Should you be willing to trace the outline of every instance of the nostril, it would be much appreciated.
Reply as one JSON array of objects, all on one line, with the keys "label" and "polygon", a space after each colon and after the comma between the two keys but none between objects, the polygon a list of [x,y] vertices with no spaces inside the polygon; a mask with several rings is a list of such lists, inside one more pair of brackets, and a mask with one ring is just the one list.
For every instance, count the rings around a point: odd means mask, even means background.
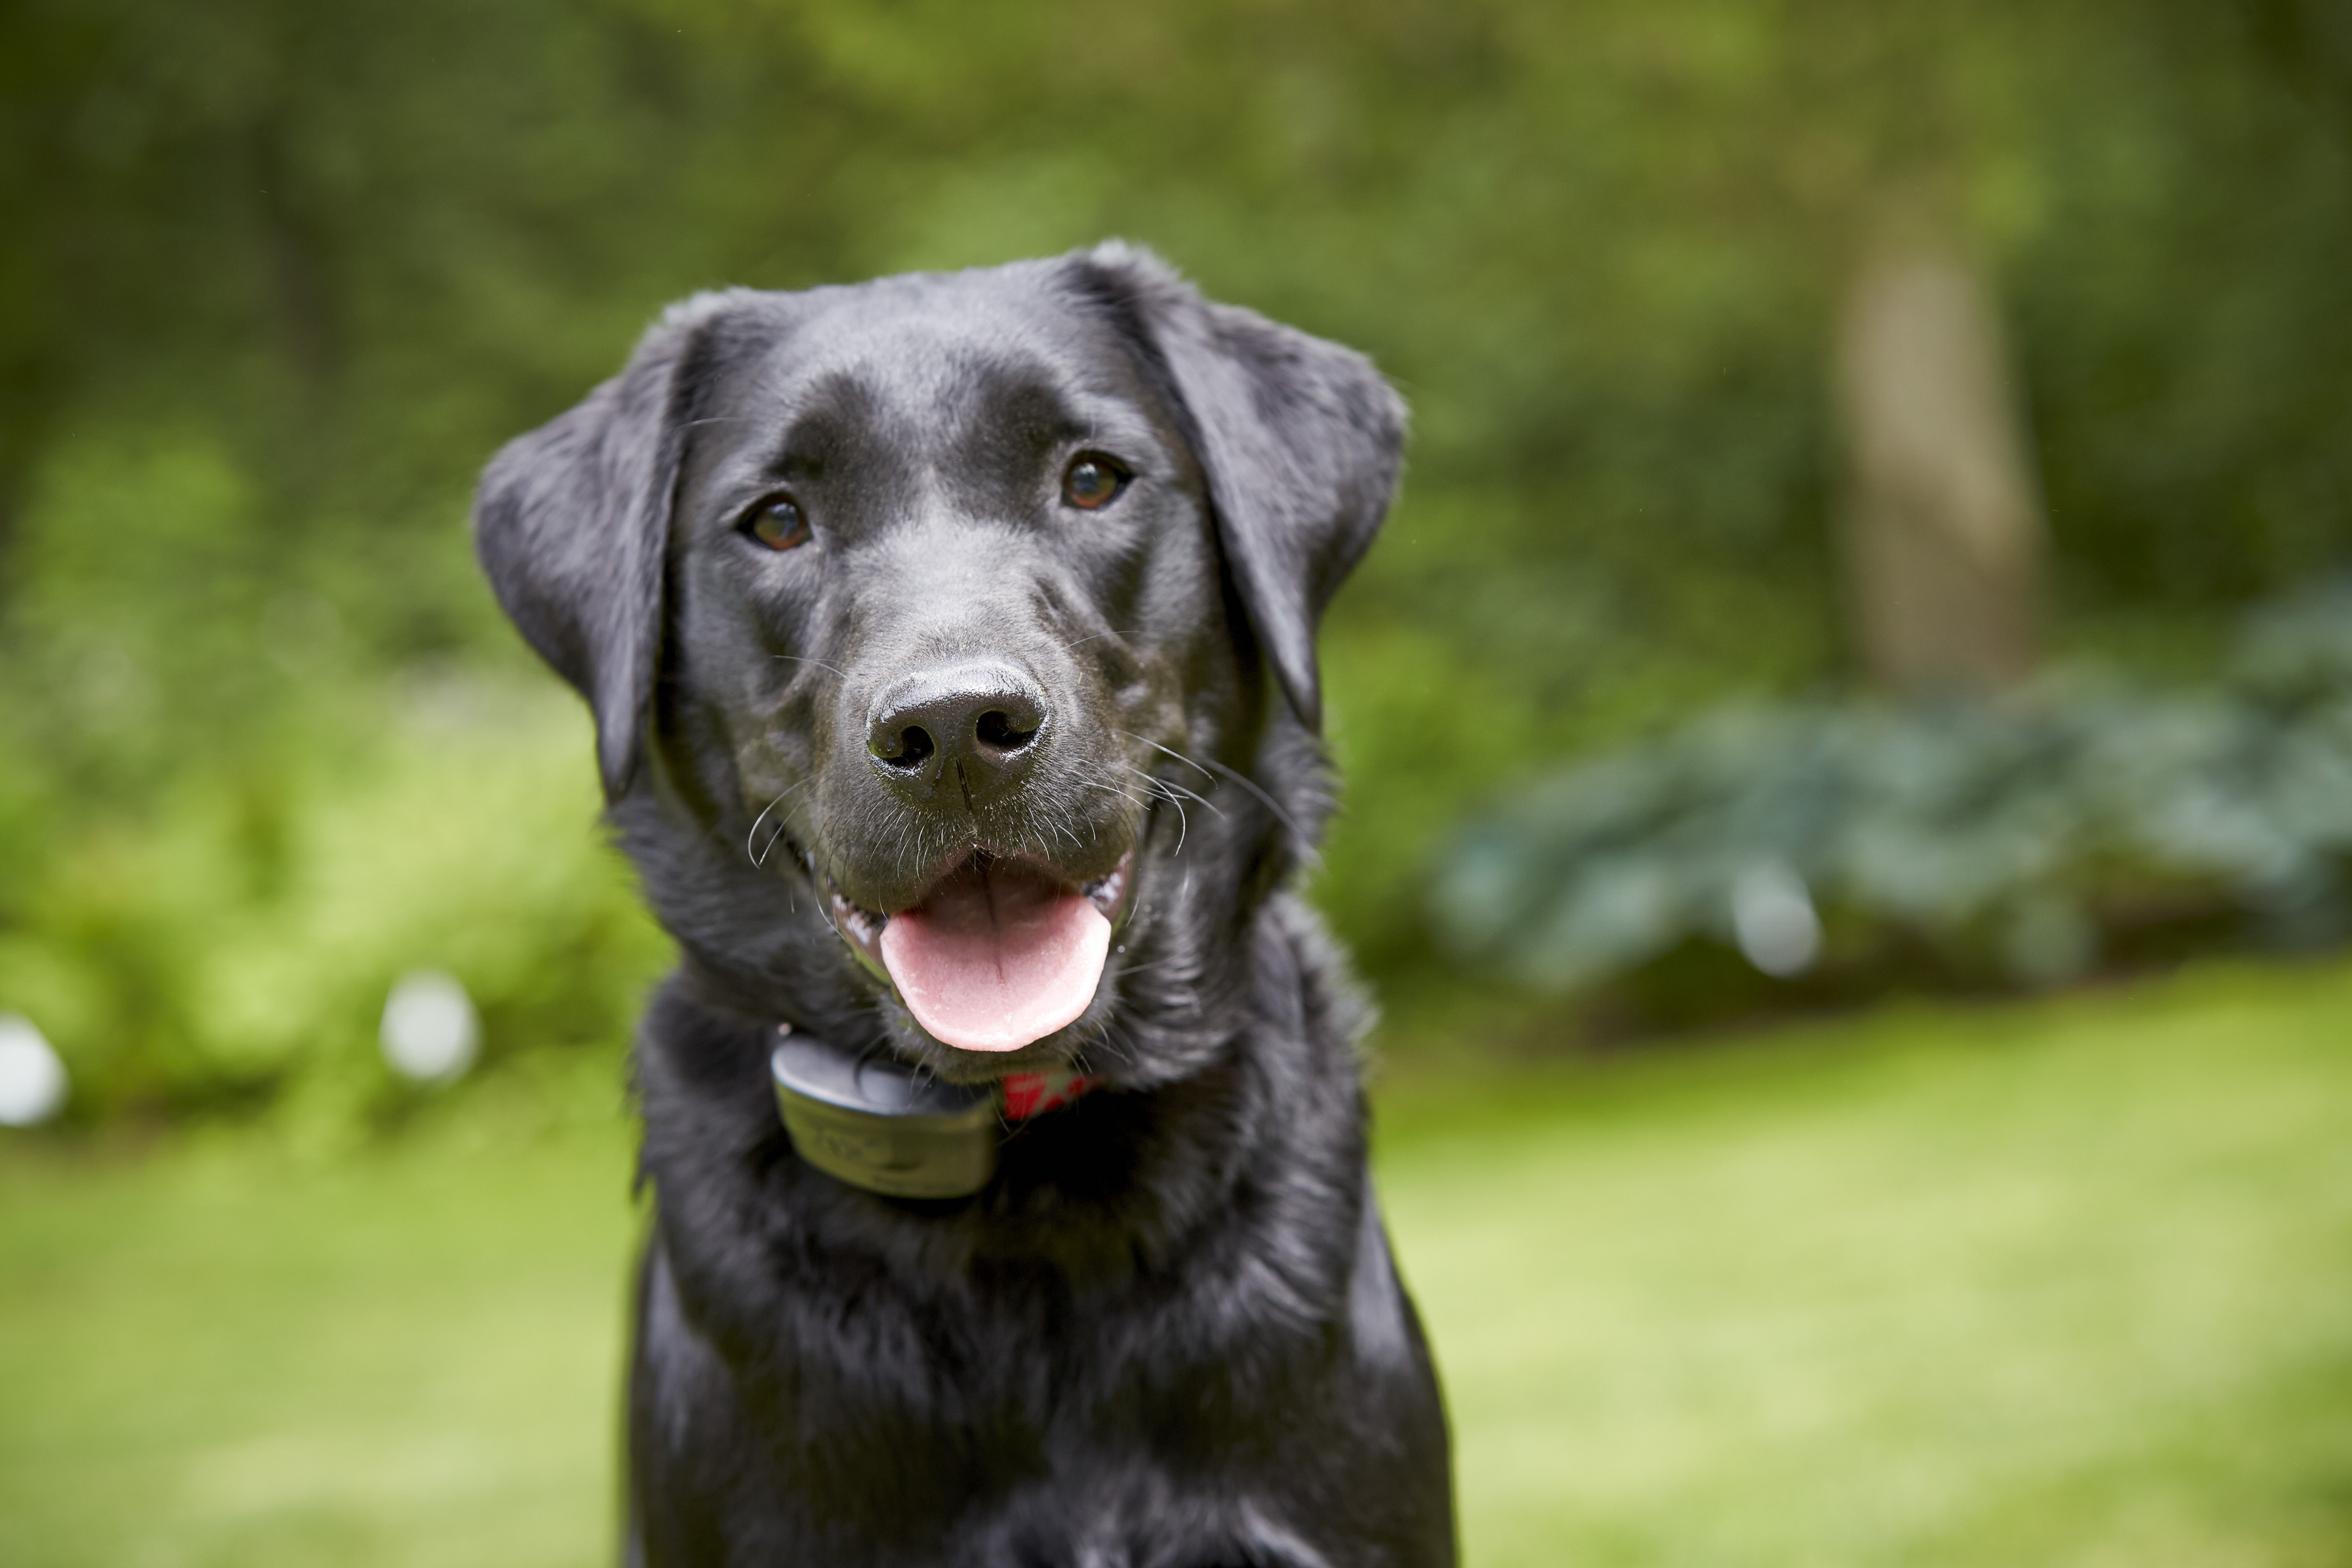
[{"label": "nostril", "polygon": [[972,661],[909,674],[877,694],[869,710],[867,745],[872,768],[901,796],[929,804],[943,782],[953,781],[947,805],[978,799],[1016,782],[1035,763],[1048,721],[1043,692],[1022,672],[994,661]]},{"label": "nostril", "polygon": [[1024,726],[1013,716],[1001,710],[991,710],[979,716],[975,730],[976,737],[984,745],[996,751],[1013,752],[1025,747],[1035,736],[1038,727],[1034,721]]},{"label": "nostril", "polygon": [[873,749],[874,754],[881,761],[892,766],[911,771],[919,768],[936,752],[936,746],[928,731],[919,726],[909,725],[885,737]]}]

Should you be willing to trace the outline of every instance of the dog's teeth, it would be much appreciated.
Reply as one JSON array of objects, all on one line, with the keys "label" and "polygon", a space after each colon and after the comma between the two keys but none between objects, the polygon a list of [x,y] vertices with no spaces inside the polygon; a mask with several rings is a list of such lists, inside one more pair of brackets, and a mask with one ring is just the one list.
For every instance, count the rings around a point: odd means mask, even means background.
[{"label": "dog's teeth", "polygon": [[1111,872],[1083,889],[1083,894],[1115,922],[1118,920],[1132,869],[1133,853],[1130,849]]}]

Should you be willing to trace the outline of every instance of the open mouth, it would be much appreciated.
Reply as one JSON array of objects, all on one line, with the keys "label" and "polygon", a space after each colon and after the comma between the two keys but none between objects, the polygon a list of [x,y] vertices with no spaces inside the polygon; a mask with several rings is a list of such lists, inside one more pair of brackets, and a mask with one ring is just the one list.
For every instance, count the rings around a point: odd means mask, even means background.
[{"label": "open mouth", "polygon": [[1086,1011],[1100,981],[1116,924],[1125,917],[1134,863],[1131,848],[1109,874],[1077,889],[1037,863],[973,852],[953,867],[917,906],[889,915],[858,908],[825,877],[835,927],[868,966],[888,981],[924,1030],[944,1044],[969,1051],[1014,1051],[1068,1026]]}]

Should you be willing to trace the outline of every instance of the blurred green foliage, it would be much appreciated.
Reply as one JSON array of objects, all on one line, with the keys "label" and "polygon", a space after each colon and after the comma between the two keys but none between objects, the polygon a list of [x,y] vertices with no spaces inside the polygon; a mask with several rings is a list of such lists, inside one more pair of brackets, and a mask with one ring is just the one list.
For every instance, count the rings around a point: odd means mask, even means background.
[{"label": "blurred green foliage", "polygon": [[1822,360],[1848,258],[1890,193],[1928,200],[1990,261],[2010,306],[2053,516],[2064,639],[2166,654],[2201,638],[2220,607],[2336,559],[2352,535],[2351,38],[2318,0],[2121,7],[2094,0],[1893,8],[1856,0],[1620,0],[1567,8],[1518,0],[1212,0],[1179,7],[1034,0],[979,9],[928,0],[517,0],[508,5],[23,0],[0,26],[0,1006],[32,1013],[74,1061],[80,1112],[278,1100],[399,1103],[357,1065],[391,975],[429,961],[483,988],[493,1046],[618,1031],[661,951],[591,848],[583,731],[553,718],[436,730],[426,690],[499,707],[531,674],[474,577],[460,521],[473,474],[499,440],[562,409],[611,367],[660,302],[710,283],[782,287],[1050,251],[1117,233],[1157,246],[1211,291],[1372,351],[1418,409],[1412,473],[1391,530],[1328,629],[1335,743],[1352,782],[1318,892],[1375,973],[1402,986],[1435,962],[1420,913],[1429,853],[1467,806],[1530,770],[1731,689],[1789,691],[1843,672],[1830,528],[1837,500]]},{"label": "blurred green foliage", "polygon": [[[2081,978],[2110,950],[2243,938],[2269,947],[2308,948],[2341,941],[2352,929],[2352,584],[2300,593],[2252,617],[2215,685],[2152,691],[2065,670],[2000,700],[1790,704],[1716,710],[1661,737],[1561,771],[1462,833],[1434,885],[1438,926],[1463,955],[1548,990],[1588,989],[1709,944],[1783,978],[1817,970],[1785,999],[1812,1005],[1884,985],[1906,962],[1931,956],[1944,977],[2035,986]],[[1648,984],[1688,991],[1709,966],[1700,958]],[[1717,984],[1713,1004],[1737,1009],[1753,994]]]}]

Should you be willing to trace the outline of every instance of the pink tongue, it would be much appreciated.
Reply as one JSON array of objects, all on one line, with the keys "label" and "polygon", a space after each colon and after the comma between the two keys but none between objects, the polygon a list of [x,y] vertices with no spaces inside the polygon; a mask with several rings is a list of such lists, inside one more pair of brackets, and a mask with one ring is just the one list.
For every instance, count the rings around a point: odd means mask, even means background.
[{"label": "pink tongue", "polygon": [[929,1034],[949,1046],[977,1051],[1012,1051],[1074,1022],[1090,1003],[1108,952],[1110,923],[1094,904],[1037,871],[1015,863],[998,861],[960,868],[922,907],[891,915],[879,936],[882,960],[905,1003]]}]

